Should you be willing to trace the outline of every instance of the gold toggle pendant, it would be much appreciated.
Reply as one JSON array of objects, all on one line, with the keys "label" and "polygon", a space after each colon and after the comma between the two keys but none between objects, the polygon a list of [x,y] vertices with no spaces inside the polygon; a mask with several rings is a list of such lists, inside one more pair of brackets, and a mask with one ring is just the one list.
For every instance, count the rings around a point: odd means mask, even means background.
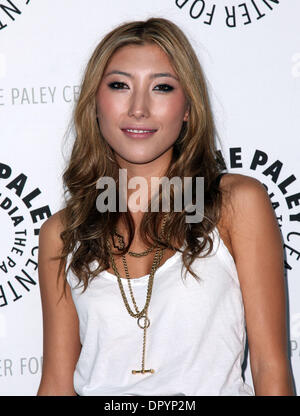
[{"label": "gold toggle pendant", "polygon": [[155,371],[154,369],[151,369],[147,370],[132,370],[132,374],[136,374],[139,373],[143,374],[148,373],[154,373]]}]

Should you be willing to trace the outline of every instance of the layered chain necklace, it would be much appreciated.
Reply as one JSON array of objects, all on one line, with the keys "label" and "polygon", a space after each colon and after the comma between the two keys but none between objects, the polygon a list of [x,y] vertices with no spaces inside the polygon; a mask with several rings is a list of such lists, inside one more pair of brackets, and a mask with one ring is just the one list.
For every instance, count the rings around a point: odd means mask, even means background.
[{"label": "layered chain necklace", "polygon": [[[150,324],[150,321],[148,317],[148,309],[151,299],[154,275],[160,264],[162,258],[164,254],[165,248],[157,247],[154,257],[148,281],[148,285],[145,305],[143,309],[139,312],[132,290],[125,254],[122,255],[122,259],[131,297],[135,310],[135,312],[131,309],[126,296],[119,272],[118,272],[111,248],[109,240],[107,240],[107,246],[113,270],[118,279],[119,288],[126,308],[129,314],[136,319],[138,325],[143,331],[143,346],[141,370],[132,370],[132,374],[138,374],[154,373],[155,369],[145,369],[146,332]],[[135,257],[140,257],[148,255],[157,246],[152,246],[144,251],[139,253],[128,251],[128,254]],[[116,235],[120,245],[117,249],[121,250],[125,245],[123,236],[118,233],[114,229],[114,235]],[[162,224],[161,235],[163,235],[166,221],[166,216],[165,214]]]}]

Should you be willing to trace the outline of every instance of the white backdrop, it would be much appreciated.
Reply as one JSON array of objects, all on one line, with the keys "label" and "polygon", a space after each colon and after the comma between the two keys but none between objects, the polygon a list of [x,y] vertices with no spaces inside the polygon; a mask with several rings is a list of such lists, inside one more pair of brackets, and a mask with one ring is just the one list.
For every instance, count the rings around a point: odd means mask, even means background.
[{"label": "white backdrop", "polygon": [[[289,310],[289,333],[291,360],[298,395],[300,388],[300,225],[300,209],[299,146],[297,139],[300,127],[300,28],[299,23],[300,3],[292,0],[217,0],[153,0],[149,1],[49,0],[0,0],[0,7],[0,272],[0,395],[35,395],[40,381],[42,357],[42,318],[37,275],[38,230],[45,219],[61,208],[62,199],[63,139],[79,89],[82,72],[92,51],[103,35],[120,23],[131,20],[145,19],[152,16],[169,18],[184,30],[196,50],[206,73],[220,140],[229,171],[256,177],[267,186],[281,229],[285,247]],[[249,362],[245,374],[248,383],[252,384]]]}]

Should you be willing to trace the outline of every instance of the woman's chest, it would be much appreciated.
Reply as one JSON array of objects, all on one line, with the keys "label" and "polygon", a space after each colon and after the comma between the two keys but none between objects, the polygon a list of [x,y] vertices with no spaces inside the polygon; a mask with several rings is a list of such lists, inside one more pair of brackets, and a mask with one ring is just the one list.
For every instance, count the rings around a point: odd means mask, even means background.
[{"label": "woman's chest", "polygon": [[150,295],[149,313],[156,321],[161,319],[166,322],[171,319],[175,322],[190,322],[190,320],[197,319],[204,323],[209,321],[213,316],[222,321],[235,314],[239,317],[242,312],[242,303],[240,290],[229,270],[219,258],[209,259],[196,259],[192,266],[200,280],[196,280],[190,273],[185,274],[185,268],[179,255],[170,265],[166,263],[166,267],[161,269],[154,277],[151,290],[149,293],[149,277],[145,276],[141,279],[133,279],[130,286],[127,279],[119,279],[115,276],[104,272],[91,281],[87,290],[82,294],[72,292],[82,328],[95,324],[102,333],[126,333],[129,327],[136,328],[136,323],[133,314],[142,311],[146,304],[148,298]]}]

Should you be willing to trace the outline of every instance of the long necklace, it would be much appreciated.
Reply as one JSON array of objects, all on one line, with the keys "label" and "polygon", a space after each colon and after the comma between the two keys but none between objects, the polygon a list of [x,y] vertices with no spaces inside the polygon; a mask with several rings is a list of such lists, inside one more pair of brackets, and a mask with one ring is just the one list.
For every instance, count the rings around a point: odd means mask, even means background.
[{"label": "long necklace", "polygon": [[[148,308],[150,303],[153,285],[154,275],[159,266],[164,253],[165,248],[157,248],[155,254],[148,281],[147,295],[145,305],[143,309],[139,311],[133,294],[126,259],[124,253],[122,256],[123,265],[125,270],[127,280],[132,301],[136,312],[132,311],[126,297],[120,275],[116,266],[109,241],[107,239],[107,243],[110,259],[111,259],[112,267],[118,279],[119,288],[125,305],[128,312],[132,317],[137,318],[137,323],[140,328],[144,330],[143,335],[143,341],[142,366],[141,370],[132,370],[132,374],[137,374],[154,373],[155,369],[145,369],[145,360],[146,338],[146,331],[150,324],[150,321],[148,317]],[[141,253],[129,252],[132,255],[138,257],[144,256],[154,249],[153,245],[149,251],[149,249]],[[120,244],[124,246],[124,237],[115,231]],[[166,220],[166,214],[163,220],[161,234],[163,234]],[[144,319],[143,323],[140,322]]]}]

